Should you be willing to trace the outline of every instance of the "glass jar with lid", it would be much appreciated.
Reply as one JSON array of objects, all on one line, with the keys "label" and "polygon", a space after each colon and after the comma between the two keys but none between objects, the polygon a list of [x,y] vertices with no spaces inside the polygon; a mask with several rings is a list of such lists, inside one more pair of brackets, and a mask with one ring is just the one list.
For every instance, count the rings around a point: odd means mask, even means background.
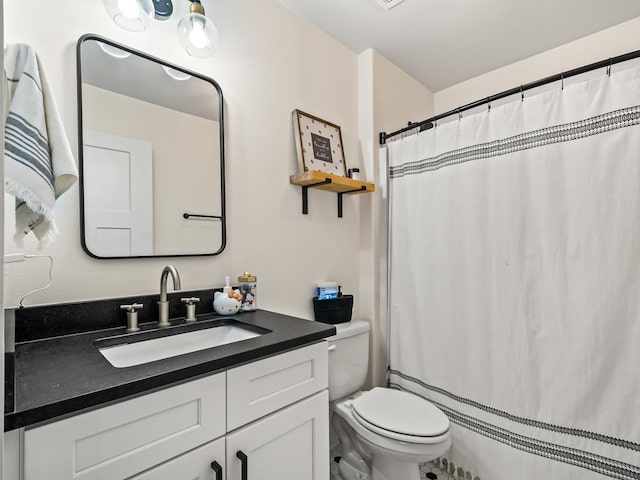
[{"label": "glass jar with lid", "polygon": [[241,308],[242,311],[253,311],[257,309],[257,277],[249,272],[244,272],[243,275],[238,276],[239,289],[243,296]]}]

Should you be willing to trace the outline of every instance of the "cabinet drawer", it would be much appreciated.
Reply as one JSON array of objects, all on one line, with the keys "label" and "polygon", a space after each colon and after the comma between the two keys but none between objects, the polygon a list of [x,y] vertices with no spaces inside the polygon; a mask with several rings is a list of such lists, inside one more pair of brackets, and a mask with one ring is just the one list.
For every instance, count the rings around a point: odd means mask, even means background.
[{"label": "cabinet drawer", "polygon": [[24,438],[24,480],[66,480],[70,479],[91,480],[117,480],[124,479],[225,434],[225,374],[221,373],[160,391],[25,431]]},{"label": "cabinet drawer", "polygon": [[328,359],[327,342],[325,341],[229,370],[227,374],[227,431],[230,431],[326,388],[328,384]]}]

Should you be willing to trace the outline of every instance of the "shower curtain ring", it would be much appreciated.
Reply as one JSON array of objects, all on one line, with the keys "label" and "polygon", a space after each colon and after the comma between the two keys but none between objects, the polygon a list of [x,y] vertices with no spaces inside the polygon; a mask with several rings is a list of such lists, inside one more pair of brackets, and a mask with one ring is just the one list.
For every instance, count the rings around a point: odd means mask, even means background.
[{"label": "shower curtain ring", "polygon": [[609,58],[609,64],[608,64],[606,72],[607,76],[609,76],[611,75],[612,59],[613,58]]},{"label": "shower curtain ring", "polygon": [[462,119],[462,111],[459,109],[457,109],[459,120],[460,122]]},{"label": "shower curtain ring", "polygon": [[561,75],[561,90],[564,90],[564,72],[562,72]]},{"label": "shower curtain ring", "polygon": [[520,87],[521,101],[524,101],[525,96],[524,93],[524,89],[522,85]]}]

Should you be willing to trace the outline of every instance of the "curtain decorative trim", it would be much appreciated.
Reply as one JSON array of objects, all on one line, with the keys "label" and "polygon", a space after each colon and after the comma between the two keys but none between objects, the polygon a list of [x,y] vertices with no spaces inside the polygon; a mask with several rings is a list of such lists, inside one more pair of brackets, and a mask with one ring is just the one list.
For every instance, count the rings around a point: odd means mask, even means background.
[{"label": "curtain decorative trim", "polygon": [[391,167],[390,172],[391,179],[434,171],[441,168],[471,161],[504,155],[519,151],[575,140],[623,128],[640,124],[640,106],[633,106],[574,122],[549,127],[490,142],[475,145],[442,153],[436,156]]},{"label": "curtain decorative trim", "polygon": [[586,438],[590,440],[598,441],[618,447],[640,452],[640,444],[628,440],[620,439],[589,431],[556,425],[515,415],[509,413],[451,393],[446,390],[426,383],[420,380],[405,374],[397,370],[389,369],[389,375],[394,375],[430,391],[436,392],[453,400],[482,410],[488,413],[502,417],[508,420],[532,427],[535,427],[563,434]]},{"label": "curtain decorative trim", "polygon": [[[442,410],[452,422],[464,428],[511,447],[532,454],[593,471],[597,473],[621,480],[637,480],[640,476],[640,467],[582,450],[540,440],[513,432],[466,414],[460,412],[420,393],[397,383],[390,382],[389,387],[415,394],[427,400]],[[418,381],[414,383],[421,386],[422,382]]]}]

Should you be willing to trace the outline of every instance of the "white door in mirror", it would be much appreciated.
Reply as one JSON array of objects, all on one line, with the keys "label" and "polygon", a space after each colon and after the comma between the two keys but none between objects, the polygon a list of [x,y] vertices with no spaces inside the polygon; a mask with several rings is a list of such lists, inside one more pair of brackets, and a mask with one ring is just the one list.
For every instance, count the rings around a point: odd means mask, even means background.
[{"label": "white door in mirror", "polygon": [[85,216],[85,238],[88,250],[100,257],[141,256],[153,255],[154,250],[153,235],[153,182],[152,144],[146,141],[91,131],[84,131],[83,163]]}]

